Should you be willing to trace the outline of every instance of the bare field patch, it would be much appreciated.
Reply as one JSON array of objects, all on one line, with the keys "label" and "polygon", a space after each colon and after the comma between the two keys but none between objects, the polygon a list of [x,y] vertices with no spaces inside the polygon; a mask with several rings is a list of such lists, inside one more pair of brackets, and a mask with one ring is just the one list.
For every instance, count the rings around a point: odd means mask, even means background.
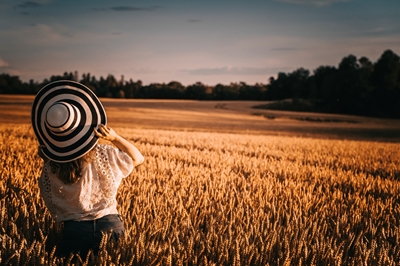
[{"label": "bare field patch", "polygon": [[[135,128],[201,132],[219,132],[245,134],[311,137],[329,139],[343,139],[379,141],[400,142],[400,120],[372,118],[342,115],[268,110],[252,108],[263,103],[255,101],[209,101],[175,100],[122,99],[116,99],[102,98],[101,100],[107,112],[109,124],[113,126]],[[30,112],[33,96],[0,95],[0,123],[30,123]]]}]

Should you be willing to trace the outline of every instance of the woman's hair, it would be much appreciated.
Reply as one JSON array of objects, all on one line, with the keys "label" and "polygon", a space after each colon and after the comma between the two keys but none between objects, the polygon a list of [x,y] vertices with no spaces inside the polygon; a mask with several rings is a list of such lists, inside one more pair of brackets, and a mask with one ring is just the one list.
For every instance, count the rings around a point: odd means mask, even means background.
[{"label": "woman's hair", "polygon": [[50,163],[51,171],[56,174],[56,176],[66,184],[71,184],[75,183],[79,180],[82,175],[82,172],[84,165],[92,160],[94,156],[94,148],[82,157],[70,162],[63,163],[59,163],[54,161],[50,161]]}]

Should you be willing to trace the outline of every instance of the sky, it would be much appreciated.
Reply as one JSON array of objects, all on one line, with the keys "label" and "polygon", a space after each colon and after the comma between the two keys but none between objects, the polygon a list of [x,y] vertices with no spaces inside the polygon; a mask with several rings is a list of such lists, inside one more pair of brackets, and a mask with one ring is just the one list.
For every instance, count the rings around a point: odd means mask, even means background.
[{"label": "sky", "polygon": [[126,0],[36,0],[32,1],[0,0],[0,72],[18,76],[26,82],[31,79],[40,82],[53,75],[61,75],[65,72],[89,73],[97,78],[113,75],[119,80],[124,76],[124,80],[141,80],[143,84],[179,82],[186,86],[199,82],[210,85],[244,82],[248,84],[268,84],[270,77],[274,77],[280,72],[289,73],[303,67],[312,73],[319,66],[337,66],[343,58],[351,54],[359,58],[365,56],[375,63],[386,49],[400,55],[400,0],[203,0],[199,1],[183,0],[148,0],[144,1]]}]

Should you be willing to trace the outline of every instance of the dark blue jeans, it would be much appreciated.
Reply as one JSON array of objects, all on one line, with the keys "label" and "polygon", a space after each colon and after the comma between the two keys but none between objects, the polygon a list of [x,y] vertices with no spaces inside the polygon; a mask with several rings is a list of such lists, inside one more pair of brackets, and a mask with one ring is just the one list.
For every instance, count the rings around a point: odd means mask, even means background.
[{"label": "dark blue jeans", "polygon": [[111,241],[117,241],[124,233],[124,227],[120,216],[116,214],[111,214],[98,219],[89,221],[65,221],[60,241],[57,245],[56,254],[60,257],[69,257],[71,253],[80,254],[81,258],[86,258],[88,251],[92,250],[96,256],[98,252],[100,243],[104,234],[111,233]]}]

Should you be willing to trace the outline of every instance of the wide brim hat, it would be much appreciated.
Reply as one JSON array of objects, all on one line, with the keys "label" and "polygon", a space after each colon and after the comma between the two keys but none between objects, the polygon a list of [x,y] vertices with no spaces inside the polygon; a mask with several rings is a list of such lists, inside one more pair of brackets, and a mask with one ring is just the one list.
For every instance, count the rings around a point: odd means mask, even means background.
[{"label": "wide brim hat", "polygon": [[106,124],[106,113],[100,101],[97,97],[89,88],[82,84],[77,82],[66,80],[61,80],[50,83],[42,88],[37,94],[34,100],[32,107],[31,119],[33,128],[40,145],[44,145],[43,154],[51,160],[62,163],[75,160],[83,156],[95,146],[98,141],[98,137],[94,134],[94,130],[100,124]]}]

